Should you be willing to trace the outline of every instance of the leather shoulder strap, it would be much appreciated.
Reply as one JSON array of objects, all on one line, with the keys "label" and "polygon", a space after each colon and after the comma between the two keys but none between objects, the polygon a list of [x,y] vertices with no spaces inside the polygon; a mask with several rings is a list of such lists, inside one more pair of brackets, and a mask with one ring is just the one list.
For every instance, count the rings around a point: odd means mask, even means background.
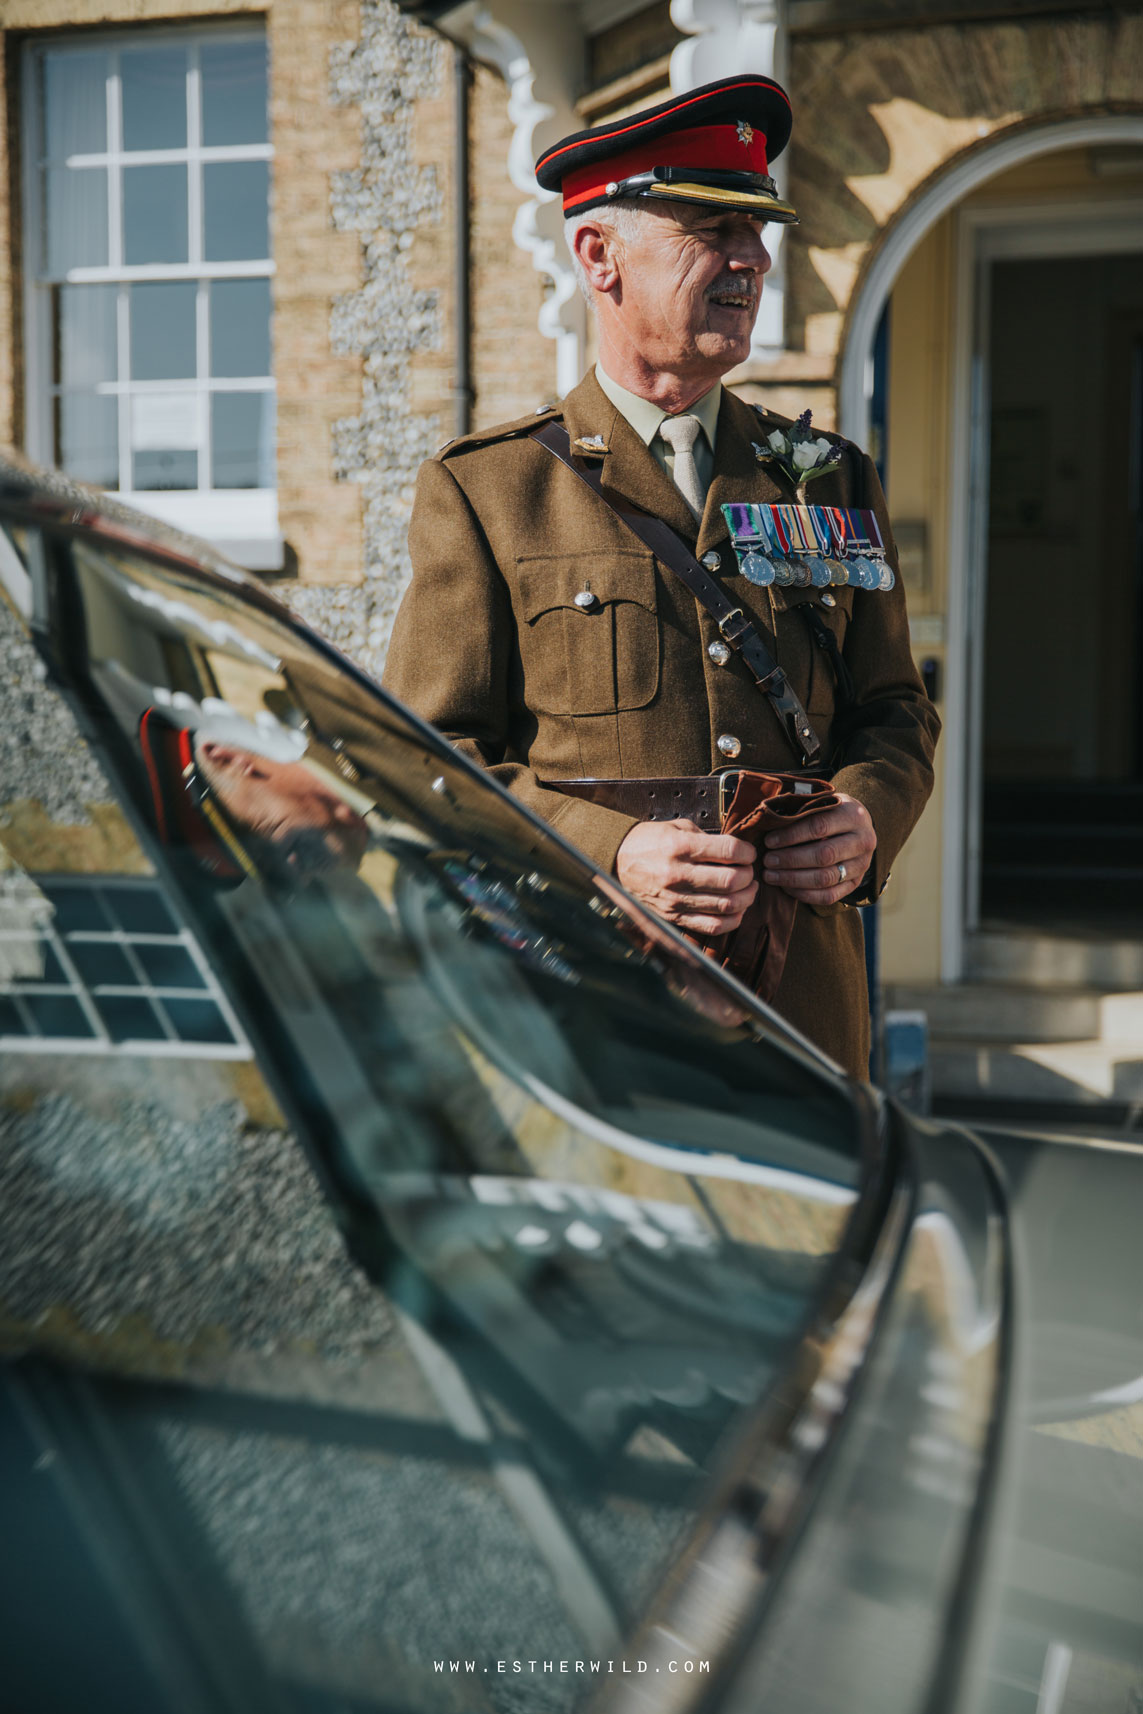
[{"label": "leather shoulder strap", "polygon": [[562,424],[551,420],[540,427],[531,436],[591,489],[687,588],[712,616],[727,644],[740,654],[759,687],[769,699],[786,736],[802,765],[811,766],[820,760],[821,745],[804,708],[754,626],[666,523],[604,491],[597,468],[572,461],[568,432]]}]

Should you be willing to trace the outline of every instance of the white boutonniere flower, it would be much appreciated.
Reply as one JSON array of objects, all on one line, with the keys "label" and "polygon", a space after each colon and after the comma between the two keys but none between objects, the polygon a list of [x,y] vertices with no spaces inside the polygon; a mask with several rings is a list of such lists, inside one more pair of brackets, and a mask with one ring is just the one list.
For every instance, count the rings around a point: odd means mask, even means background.
[{"label": "white boutonniere flower", "polygon": [[835,468],[841,460],[841,449],[822,436],[813,436],[811,429],[811,412],[806,410],[788,431],[775,430],[767,438],[766,447],[757,447],[758,459],[776,463],[795,485],[799,501],[804,501],[806,482]]}]

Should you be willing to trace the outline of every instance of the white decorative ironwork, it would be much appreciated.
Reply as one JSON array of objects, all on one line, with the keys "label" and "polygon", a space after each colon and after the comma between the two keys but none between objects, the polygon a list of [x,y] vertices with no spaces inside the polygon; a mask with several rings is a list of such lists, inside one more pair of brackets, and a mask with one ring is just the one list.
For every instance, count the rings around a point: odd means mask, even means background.
[{"label": "white decorative ironwork", "polygon": [[562,396],[582,377],[585,353],[585,305],[579,293],[564,235],[562,209],[559,196],[542,190],[536,181],[532,162],[545,146],[581,126],[574,107],[574,92],[583,53],[583,38],[572,8],[537,7],[526,0],[497,0],[494,14],[488,5],[474,5],[460,33],[454,16],[449,18],[449,33],[464,40],[473,56],[497,66],[509,87],[508,112],[514,128],[508,159],[509,178],[524,197],[513,224],[513,241],[532,256],[533,266],[552,283],[539,315],[540,331],[557,342],[557,390]]}]

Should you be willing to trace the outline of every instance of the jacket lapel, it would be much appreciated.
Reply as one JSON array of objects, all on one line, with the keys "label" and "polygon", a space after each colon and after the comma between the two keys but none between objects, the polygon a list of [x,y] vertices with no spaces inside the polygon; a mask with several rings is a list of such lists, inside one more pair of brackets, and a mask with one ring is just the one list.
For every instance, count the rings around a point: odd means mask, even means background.
[{"label": "jacket lapel", "polygon": [[592,370],[563,401],[564,423],[572,443],[572,451],[577,454],[576,438],[600,435],[610,450],[597,461],[604,491],[624,499],[663,520],[693,547],[698,527],[695,518],[677,488],[627,420],[602,391]]},{"label": "jacket lapel", "polygon": [[764,441],[764,427],[755,410],[724,388],[718,422],[713,476],[709,488],[697,545],[698,556],[713,549],[722,550],[725,563],[729,549],[729,532],[721,510],[723,504],[732,502],[779,503],[792,501],[794,497],[789,485],[773,465],[759,463],[753,449],[753,443]]}]

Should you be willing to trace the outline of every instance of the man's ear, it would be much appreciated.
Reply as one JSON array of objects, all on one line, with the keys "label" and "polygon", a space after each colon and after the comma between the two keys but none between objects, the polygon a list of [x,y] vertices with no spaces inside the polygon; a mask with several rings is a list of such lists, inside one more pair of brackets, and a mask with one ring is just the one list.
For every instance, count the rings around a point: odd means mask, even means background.
[{"label": "man's ear", "polygon": [[617,237],[604,226],[587,221],[578,227],[573,240],[574,252],[592,289],[600,293],[609,294],[615,292],[621,282],[617,256]]}]

